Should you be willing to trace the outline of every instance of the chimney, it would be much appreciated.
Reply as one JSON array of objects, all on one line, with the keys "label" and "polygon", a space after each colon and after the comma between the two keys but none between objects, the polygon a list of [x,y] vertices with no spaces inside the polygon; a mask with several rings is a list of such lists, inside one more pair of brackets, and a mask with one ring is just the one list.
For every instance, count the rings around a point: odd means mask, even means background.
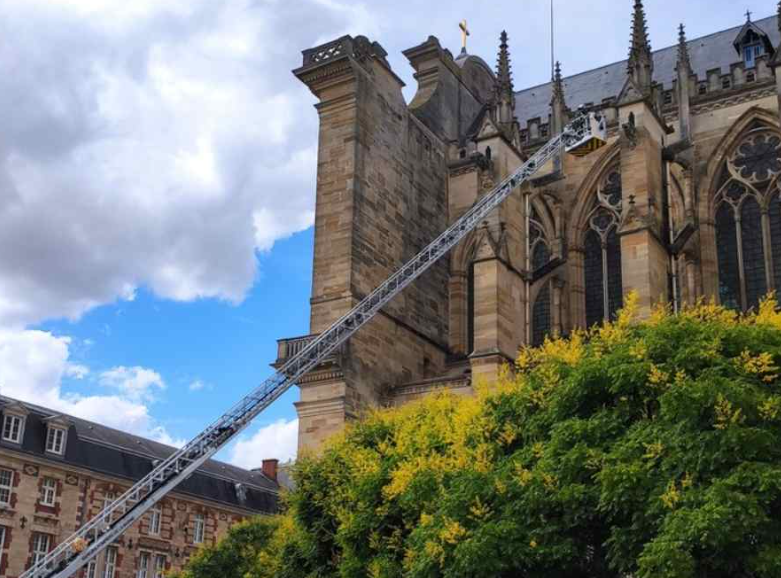
[{"label": "chimney", "polygon": [[276,482],[277,478],[278,465],[279,461],[278,459],[264,459],[262,462],[262,466],[261,470],[264,475],[272,480]]}]

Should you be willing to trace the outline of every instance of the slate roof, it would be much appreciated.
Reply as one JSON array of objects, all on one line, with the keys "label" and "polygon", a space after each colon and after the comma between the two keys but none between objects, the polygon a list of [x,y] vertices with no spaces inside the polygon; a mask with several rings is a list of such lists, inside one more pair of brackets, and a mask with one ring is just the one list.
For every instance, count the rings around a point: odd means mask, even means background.
[{"label": "slate roof", "polygon": [[[618,96],[627,77],[627,60],[618,62],[568,77],[564,79],[564,89],[567,104],[572,110],[585,103],[599,104],[605,99]],[[732,43],[745,25],[741,25],[732,28],[688,41],[688,47],[694,72],[700,80],[705,80],[708,71],[719,68],[723,74],[729,73],[731,65],[741,60]],[[516,92],[516,115],[522,127],[526,127],[528,120],[539,117],[543,122],[547,122],[551,97],[551,82]],[[677,45],[654,51],[654,80],[660,83],[667,89],[672,88],[673,81],[676,77]],[[752,22],[754,25],[766,33],[771,43],[777,47],[781,39],[778,29],[777,15]]]},{"label": "slate roof", "polygon": [[[175,448],[160,443],[75,417],[63,415],[55,411],[0,395],[0,408],[12,403],[21,404],[30,412],[26,419],[23,441],[21,445],[0,440],[0,451],[9,449],[61,464],[85,469],[134,482],[151,471],[153,461],[164,459],[174,452]],[[279,485],[259,471],[250,471],[215,460],[210,460],[192,476],[177,487],[176,492],[231,506],[263,513],[275,513],[277,509]],[[46,419],[56,415],[62,415],[71,422],[66,441],[65,455],[61,457],[45,452]],[[237,492],[236,484],[241,484],[242,491]]]}]

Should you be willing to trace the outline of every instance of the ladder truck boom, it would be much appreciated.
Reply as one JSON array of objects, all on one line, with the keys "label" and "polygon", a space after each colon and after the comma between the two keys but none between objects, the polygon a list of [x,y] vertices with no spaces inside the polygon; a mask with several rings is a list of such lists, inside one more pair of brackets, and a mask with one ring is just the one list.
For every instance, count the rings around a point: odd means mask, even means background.
[{"label": "ladder truck boom", "polygon": [[107,547],[113,543],[163,497],[195,472],[220,449],[249,425],[253,419],[354,334],[390,301],[474,229],[519,186],[530,178],[562,149],[579,157],[602,146],[606,143],[605,120],[593,113],[580,112],[558,137],[553,138],[491,192],[481,198],[463,215],[418,254],[398,270],[340,319],[284,364],[279,370],[180,449],[153,467],[149,473],[18,578],[69,578]]}]

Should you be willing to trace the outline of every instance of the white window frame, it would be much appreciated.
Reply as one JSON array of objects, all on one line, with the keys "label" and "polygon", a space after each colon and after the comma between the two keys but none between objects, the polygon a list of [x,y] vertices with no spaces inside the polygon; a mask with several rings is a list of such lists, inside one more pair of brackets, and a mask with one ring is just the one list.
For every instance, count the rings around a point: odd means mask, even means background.
[{"label": "white window frame", "polygon": [[205,539],[205,516],[202,514],[196,514],[194,518],[193,533],[193,544],[202,544]]},{"label": "white window frame", "polygon": [[149,534],[154,536],[158,536],[161,534],[162,526],[162,507],[156,506],[150,509],[149,522]]},{"label": "white window frame", "polygon": [[6,544],[5,545],[7,532],[5,526],[0,525],[0,552],[5,548]]},{"label": "white window frame", "polygon": [[[0,506],[10,507],[11,503],[11,497],[13,492],[14,472],[13,470],[4,469],[0,469]],[[7,473],[8,480],[5,479]]]},{"label": "white window frame", "polygon": [[109,491],[105,491],[103,497],[103,505],[102,509],[105,510],[116,500],[116,493]]},{"label": "white window frame", "polygon": [[[4,414],[3,425],[2,440],[13,443],[21,444],[23,437],[25,422],[25,418],[15,414]],[[16,429],[14,429],[14,424],[16,425]]]},{"label": "white window frame", "polygon": [[110,547],[106,550],[104,567],[103,574],[103,578],[114,578],[116,573],[117,567],[117,560],[118,552],[116,547]]},{"label": "white window frame", "polygon": [[67,432],[65,428],[57,426],[49,425],[48,428],[46,442],[46,452],[58,455],[64,456]]},{"label": "white window frame", "polygon": [[88,564],[86,570],[86,578],[96,578],[97,574],[97,565],[96,560],[92,559]]},{"label": "white window frame", "polygon": [[157,554],[155,558],[154,574],[154,578],[164,578],[165,567],[167,560],[166,556],[161,554]]},{"label": "white window frame", "polygon": [[137,574],[137,578],[149,578],[148,572],[149,572],[150,563],[152,559],[152,555],[148,552],[141,552],[139,556],[139,561]]},{"label": "white window frame", "polygon": [[44,477],[42,481],[39,503],[44,506],[55,506],[57,493],[57,479],[49,477]]},{"label": "white window frame", "polygon": [[45,533],[35,532],[34,531],[32,539],[32,564],[35,565],[42,561],[50,551],[51,541],[51,535]]}]

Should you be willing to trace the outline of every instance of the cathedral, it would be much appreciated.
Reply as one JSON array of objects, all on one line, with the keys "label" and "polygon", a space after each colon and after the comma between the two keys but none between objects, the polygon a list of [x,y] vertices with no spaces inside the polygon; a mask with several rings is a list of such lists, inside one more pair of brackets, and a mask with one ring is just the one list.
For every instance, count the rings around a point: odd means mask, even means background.
[{"label": "cathedral", "polygon": [[442,387],[468,395],[475,380],[490,379],[515,359],[521,347],[612,319],[628,291],[636,292],[643,315],[662,302],[677,310],[703,297],[742,312],[755,308],[764,294],[781,287],[781,133],[778,126],[781,89],[781,15],[743,22],[733,28],[689,41],[681,24],[677,46],[652,51],[642,0],[635,0],[628,60],[563,78],[558,65],[549,84],[518,90],[513,83],[507,33],[501,34],[496,67],[464,50],[456,57],[434,37],[403,52],[415,72],[417,92],[409,104],[402,95],[403,82],[392,70],[381,45],[362,36],[346,36],[303,52],[303,65],[293,73],[318,98],[319,129],[314,258],[311,300],[311,335],[279,340],[277,365],[283,363],[344,314],[561,130],[579,109],[599,112],[608,120],[608,145],[583,158],[561,154],[509,197],[487,220],[300,383],[299,449],[317,449],[324,440],[369,408],[399,405]]}]

